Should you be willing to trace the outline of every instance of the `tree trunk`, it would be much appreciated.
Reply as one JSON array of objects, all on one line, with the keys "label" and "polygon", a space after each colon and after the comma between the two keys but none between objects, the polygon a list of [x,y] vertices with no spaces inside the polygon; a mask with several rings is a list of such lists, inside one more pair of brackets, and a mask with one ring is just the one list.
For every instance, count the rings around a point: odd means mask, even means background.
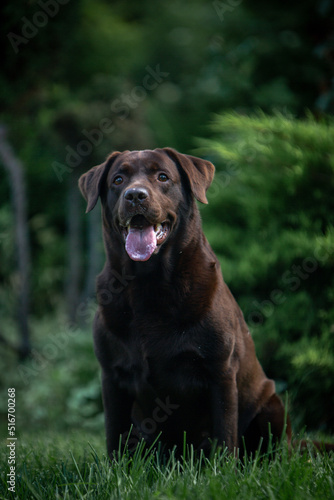
[{"label": "tree trunk", "polygon": [[102,242],[101,219],[101,212],[98,205],[96,209],[89,213],[87,217],[88,218],[87,237],[87,256],[86,273],[84,291],[84,298],[95,297],[95,287],[96,277],[99,272],[101,272],[103,263],[103,247]]},{"label": "tree trunk", "polygon": [[23,359],[29,355],[31,349],[28,320],[29,308],[30,285],[29,281],[30,275],[30,252],[27,217],[27,207],[26,190],[23,172],[23,166],[21,162],[15,155],[10,145],[7,140],[7,131],[4,125],[0,123],[0,154],[4,167],[9,173],[12,196],[12,203],[15,216],[15,235],[17,250],[17,257],[19,278],[18,309],[18,317],[19,329],[21,340],[19,350],[20,358]]},{"label": "tree trunk", "polygon": [[73,173],[70,178],[68,187],[67,216],[67,224],[68,236],[67,240],[68,244],[67,257],[67,278],[65,294],[66,298],[66,302],[67,316],[71,322],[76,322],[76,314],[79,301],[80,280],[82,268],[82,251],[81,228],[80,220],[81,222],[81,202],[80,204],[81,196],[77,184],[77,178]]}]

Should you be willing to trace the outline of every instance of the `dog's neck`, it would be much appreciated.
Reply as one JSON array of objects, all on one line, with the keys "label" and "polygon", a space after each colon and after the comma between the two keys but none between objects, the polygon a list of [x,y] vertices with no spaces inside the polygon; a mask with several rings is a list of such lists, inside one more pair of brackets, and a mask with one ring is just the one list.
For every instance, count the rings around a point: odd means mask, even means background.
[{"label": "dog's neck", "polygon": [[[116,234],[105,228],[104,237],[107,259],[104,270],[99,279],[99,288],[107,293],[102,298],[104,302],[111,295],[112,300],[110,304],[100,303],[109,322],[115,323],[115,315],[110,316],[110,310],[125,310],[130,314],[135,310],[151,310],[153,315],[159,311],[166,311],[178,318],[182,316],[182,320],[185,325],[203,317],[210,306],[212,298],[221,279],[221,274],[217,273],[218,261],[205,237],[201,228],[201,221],[197,206],[191,214],[192,218],[192,229],[184,239],[184,233],[188,220],[182,219],[171,236],[161,248],[158,253],[153,255],[146,262],[138,262],[131,260],[125,249],[124,241]],[[120,331],[124,332],[123,325]],[[126,294],[120,293],[126,290]]]}]

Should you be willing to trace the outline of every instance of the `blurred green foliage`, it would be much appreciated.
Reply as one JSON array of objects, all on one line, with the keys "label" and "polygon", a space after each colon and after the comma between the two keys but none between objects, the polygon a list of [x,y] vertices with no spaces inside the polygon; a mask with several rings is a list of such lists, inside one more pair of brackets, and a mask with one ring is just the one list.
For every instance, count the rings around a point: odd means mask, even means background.
[{"label": "blurred green foliage", "polygon": [[[30,230],[34,270],[32,306],[34,314],[42,315],[62,300],[64,276],[66,272],[65,241],[67,206],[65,202],[68,187],[84,171],[103,160],[110,151],[116,150],[171,146],[188,153],[194,145],[194,136],[209,136],[207,125],[213,113],[223,109],[233,109],[243,113],[252,111],[257,106],[269,113],[274,108],[302,115],[307,107],[316,112],[331,112],[333,68],[331,57],[331,25],[328,20],[334,12],[334,1],[305,2],[289,6],[288,11],[276,0],[269,5],[261,0],[226,3],[195,0],[190,6],[179,1],[136,2],[72,0],[58,4],[56,0],[16,0],[1,5],[2,59],[0,74],[0,118],[8,127],[12,145],[25,166],[28,189]],[[0,184],[0,198],[8,219],[10,211],[10,190],[6,176]],[[3,266],[0,275],[6,284],[11,282],[12,267]],[[4,223],[1,231],[10,238],[11,226]],[[51,3],[58,13],[47,16],[45,4],[52,11]],[[44,26],[38,14],[42,12],[48,19]],[[164,76],[147,79],[153,71]],[[12,35],[25,38],[16,42]]]},{"label": "blurred green foliage", "polygon": [[201,147],[198,152],[204,154],[214,162],[217,168],[216,177],[208,193],[209,205],[202,210],[205,232],[221,261],[223,274],[241,306],[254,337],[259,357],[268,375],[281,381],[280,388],[288,390],[292,400],[293,412],[303,422],[315,427],[334,428],[334,411],[329,395],[334,393],[334,311],[333,307],[334,285],[334,126],[332,121],[318,123],[312,118],[301,120],[279,114],[269,116],[259,111],[257,115],[243,116],[233,113],[217,115],[211,128],[212,138],[199,141]]},{"label": "blurred green foliage", "polygon": [[[55,0],[15,0],[1,4],[0,120],[7,125],[11,144],[24,165],[28,191],[29,228],[32,251],[31,321],[34,356],[26,362],[33,365],[50,341],[49,331],[56,337],[63,334],[59,319],[64,308],[64,291],[68,268],[68,193],[82,172],[102,161],[111,150],[138,149],[171,146],[185,153],[194,153],[195,137],[203,137],[197,154],[204,154],[217,165],[217,174],[209,193],[210,205],[202,210],[206,235],[221,259],[224,276],[241,305],[250,324],[262,363],[269,375],[281,381],[280,387],[290,391],[295,417],[311,426],[334,429],[333,414],[328,395],[333,393],[333,256],[333,126],[325,121],[325,115],[333,112],[333,78],[332,23],[334,4],[332,0],[307,1],[284,7],[280,1],[247,0],[236,2],[194,0],[190,5],[177,0],[149,2],[72,0],[60,3]],[[66,350],[59,349],[51,362],[25,385],[12,355],[1,357],[1,370],[8,375],[1,386],[14,379],[22,392],[22,419],[27,415],[31,424],[74,425],[98,421],[100,404],[97,363],[91,350],[91,340],[84,335],[70,341]],[[0,281],[0,315],[4,318],[1,334],[14,340],[18,281],[9,179],[4,174],[0,186]],[[46,5],[58,11],[48,15],[46,25],[36,28],[39,12],[46,12]],[[217,115],[213,127],[208,127],[214,113],[232,109],[237,112]],[[320,120],[302,120],[309,108]],[[10,34],[26,37],[16,47]],[[81,236],[86,237],[83,199]],[[83,283],[86,257],[81,258]],[[267,114],[252,114],[259,107]]]},{"label": "blurred green foliage", "polygon": [[[211,139],[200,139],[198,153],[213,161],[217,168],[215,179],[208,193],[209,205],[201,208],[204,230],[220,260],[224,277],[241,306],[255,341],[259,358],[267,374],[275,379],[280,393],[288,391],[294,427],[306,426],[329,432],[334,429],[334,412],[330,396],[334,390],[334,308],[334,230],[333,189],[334,127],[331,122],[317,123],[314,119],[298,120],[278,114],[271,116],[260,113],[250,116],[228,114],[217,115],[212,127]],[[48,425],[57,428],[81,425],[98,430],[102,425],[102,410],[97,362],[94,358],[91,335],[77,326],[46,317],[34,323],[34,348],[31,358],[11,371],[6,370],[8,359],[2,361],[5,375],[4,386],[12,384],[25,395],[20,406],[21,415],[29,414],[30,426]],[[91,324],[94,302],[85,308],[91,313],[84,319],[87,327]]]},{"label": "blurred green foliage", "polygon": [[[2,371],[1,390],[3,394],[0,405],[0,414],[7,415],[7,387],[14,387],[16,391],[17,408],[16,415],[16,426],[18,434],[23,430],[29,429],[35,431],[42,428],[56,431],[79,428],[103,433],[104,421],[100,388],[100,380],[98,364],[93,351],[91,328],[82,329],[75,325],[70,325],[62,315],[58,313],[57,317],[45,317],[41,320],[32,322],[34,334],[34,344],[31,355],[25,362],[17,363],[13,354],[1,360],[0,367]],[[13,332],[14,326],[6,323],[6,331]],[[0,419],[0,429],[7,424]]]}]

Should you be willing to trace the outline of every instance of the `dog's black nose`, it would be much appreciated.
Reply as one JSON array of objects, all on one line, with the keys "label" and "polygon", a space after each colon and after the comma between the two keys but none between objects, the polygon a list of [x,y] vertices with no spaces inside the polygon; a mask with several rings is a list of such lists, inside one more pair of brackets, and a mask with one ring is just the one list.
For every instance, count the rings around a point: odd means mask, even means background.
[{"label": "dog's black nose", "polygon": [[130,188],[125,191],[124,196],[125,200],[129,202],[134,205],[139,204],[146,200],[149,196],[148,192],[145,188],[139,187],[135,188]]}]

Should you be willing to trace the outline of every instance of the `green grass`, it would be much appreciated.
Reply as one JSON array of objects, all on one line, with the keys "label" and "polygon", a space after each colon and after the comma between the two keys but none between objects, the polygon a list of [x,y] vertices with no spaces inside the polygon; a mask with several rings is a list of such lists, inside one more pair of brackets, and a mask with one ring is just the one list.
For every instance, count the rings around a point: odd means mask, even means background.
[{"label": "green grass", "polygon": [[52,499],[183,499],[239,499],[322,499],[334,499],[334,455],[300,454],[296,452],[289,455],[285,445],[274,460],[257,457],[244,463],[237,461],[223,452],[217,454],[209,460],[202,457],[196,458],[190,449],[179,461],[173,456],[166,460],[159,459],[156,452],[139,450],[131,460],[126,454],[110,466],[105,454],[102,431],[100,438],[84,435],[78,431],[74,434],[40,434],[38,438],[34,436],[22,436],[17,440],[16,455],[16,488],[15,497],[8,493],[6,480],[8,455],[6,447],[6,440],[2,440],[0,468],[1,472],[0,499],[14,498],[43,500]]}]

